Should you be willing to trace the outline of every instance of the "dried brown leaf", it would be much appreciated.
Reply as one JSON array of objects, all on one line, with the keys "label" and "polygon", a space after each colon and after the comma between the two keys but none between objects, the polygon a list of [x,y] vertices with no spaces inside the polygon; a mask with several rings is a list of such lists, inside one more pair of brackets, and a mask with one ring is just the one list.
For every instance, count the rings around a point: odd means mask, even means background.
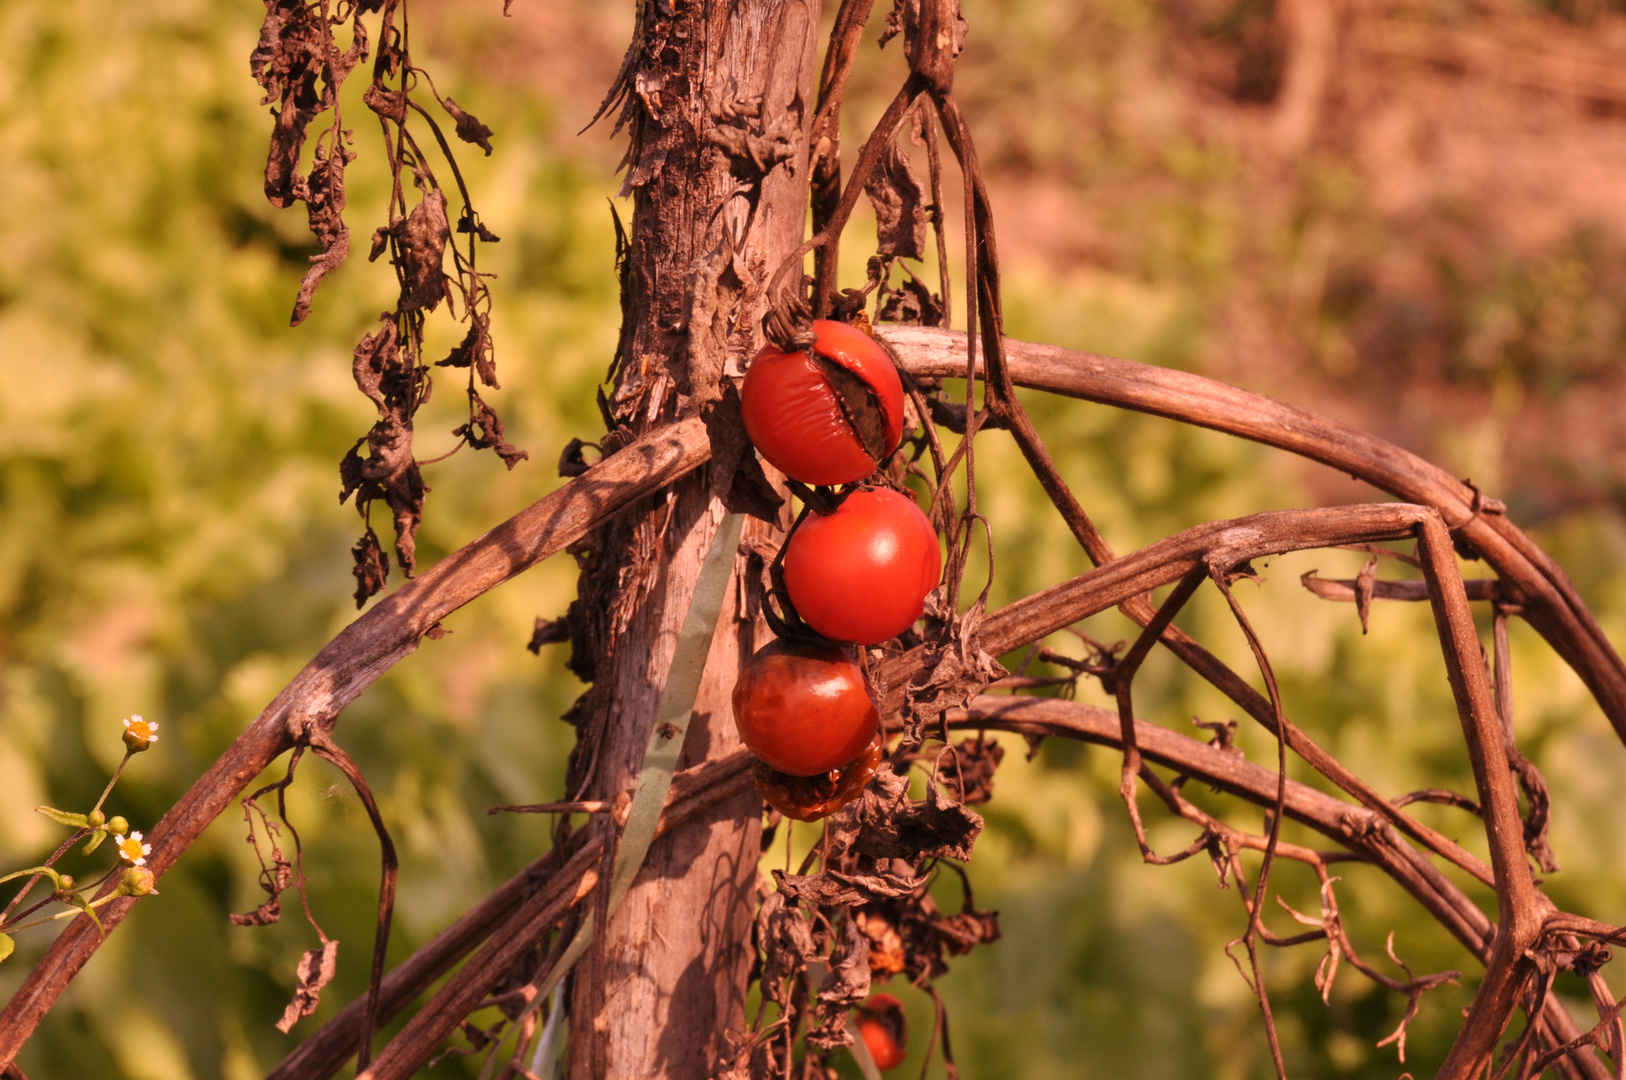
[{"label": "dried brown leaf", "polygon": [[346,200],[344,181],[345,168],[357,155],[347,147],[349,132],[330,131],[326,139],[319,139],[313,154],[314,161],[308,177],[296,177],[295,194],[306,203],[310,230],[323,250],[310,258],[311,266],[302,279],[290,323],[297,326],[307,317],[317,288],[325,275],[343,263],[349,254],[349,231],[343,219]]},{"label": "dried brown leaf", "polygon": [[528,452],[514,446],[506,440],[503,422],[495,411],[477,394],[471,392],[471,410],[469,422],[452,431],[454,435],[466,439],[473,449],[493,449],[510,470],[520,461],[528,459]]},{"label": "dried brown leaf", "polygon": [[307,950],[297,967],[298,987],[276,1027],[285,1034],[302,1018],[311,1014],[319,1007],[321,990],[333,979],[336,971],[336,958],[339,942],[335,939],[325,939],[319,947]]},{"label": "dried brown leaf", "polygon": [[494,132],[476,117],[462,108],[451,97],[447,97],[440,102],[444,108],[455,119],[457,136],[465,142],[480,146],[488,157],[494,150],[489,140]]},{"label": "dried brown leaf", "polygon": [[877,221],[877,251],[882,257],[920,259],[924,258],[927,221],[925,206],[928,199],[919,179],[913,171],[908,157],[894,139],[889,141],[877,166],[866,181],[865,192],[874,207]]},{"label": "dried brown leaf", "polygon": [[491,388],[500,389],[495,372],[494,349],[490,332],[490,319],[488,314],[477,310],[472,316],[469,327],[462,341],[454,347],[445,359],[436,362],[436,366],[463,368],[473,367],[484,385]]},{"label": "dried brown leaf", "polygon": [[968,805],[982,805],[991,799],[994,775],[1004,756],[1004,749],[994,739],[986,739],[979,735],[962,741],[940,759],[938,777],[955,801]]},{"label": "dried brown leaf", "polygon": [[391,232],[396,241],[403,288],[400,311],[432,310],[447,293],[447,279],[442,267],[445,248],[451,234],[444,192],[434,189],[427,192],[407,216],[392,227]]},{"label": "dried brown leaf", "polygon": [[911,683],[906,694],[910,721],[909,737],[917,738],[926,721],[952,708],[961,707],[990,683],[1008,674],[998,660],[981,649],[978,643],[978,630],[984,617],[986,598],[981,596],[965,613],[953,614],[945,609],[946,587],[940,586],[927,597],[925,611],[928,629],[928,648],[923,658],[922,671]]},{"label": "dried brown leaf", "polygon": [[352,549],[354,564],[352,572],[357,584],[354,596],[358,609],[371,597],[382,590],[387,579],[389,564],[388,555],[384,552],[376,534],[369,530]]},{"label": "dried brown leaf", "polygon": [[764,994],[770,1001],[779,1002],[783,1000],[784,980],[801,974],[817,951],[809,922],[802,912],[786,905],[786,895],[776,891],[764,900],[757,916],[756,929],[758,944],[764,956],[761,984]]},{"label": "dried brown leaf", "polygon": [[868,938],[852,918],[843,921],[841,932],[829,959],[829,968],[818,989],[806,1039],[809,1045],[828,1050],[851,1045],[853,1040],[846,1023],[849,1010],[868,996],[871,986]]},{"label": "dried brown leaf", "polygon": [[[898,801],[897,794],[906,789],[907,780],[891,774],[884,766],[857,804],[861,826],[852,841],[851,852],[871,858],[901,860],[913,863],[925,858],[948,857],[964,861],[970,858],[973,845],[983,826],[983,819],[974,811],[949,799],[938,785],[928,781],[926,798],[920,802]],[[892,776],[892,781],[882,781],[883,775]]]},{"label": "dried brown leaf", "polygon": [[888,287],[883,290],[883,298],[876,315],[877,322],[885,322],[912,325],[937,325],[941,323],[943,310],[942,299],[931,291],[927,285],[909,272],[901,285]]},{"label": "dried brown leaf", "polygon": [[1355,588],[1355,601],[1363,635],[1368,632],[1369,615],[1374,592],[1378,563],[1378,557],[1372,556],[1363,566],[1356,579]]},{"label": "dried brown leaf", "polygon": [[375,81],[368,87],[363,96],[363,102],[376,114],[382,118],[398,124],[405,123],[408,106],[405,92],[391,89]]}]

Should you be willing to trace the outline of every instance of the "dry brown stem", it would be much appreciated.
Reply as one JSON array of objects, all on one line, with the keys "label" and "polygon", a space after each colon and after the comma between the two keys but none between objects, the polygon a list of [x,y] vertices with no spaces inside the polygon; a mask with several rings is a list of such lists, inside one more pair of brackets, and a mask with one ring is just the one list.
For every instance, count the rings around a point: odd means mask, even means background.
[{"label": "dry brown stem", "polygon": [[[319,732],[331,732],[341,710],[390,667],[415,650],[424,634],[453,611],[568,545],[633,500],[657,490],[698,467],[710,453],[701,421],[691,418],[638,440],[449,557],[384,599],[346,628],[312,660],[151,830],[148,866],[160,877],[204,830],[276,757]],[[73,920],[30,973],[0,1016],[0,1063],[10,1063],[55,1000],[104,939],[89,920]],[[101,923],[109,933],[126,915],[136,900],[122,897],[101,909]]]},{"label": "dry brown stem", "polygon": [[[423,634],[449,613],[581,536],[633,500],[657,490],[700,465],[710,454],[701,423],[691,418],[650,434],[442,562],[377,605],[325,648],[153,830],[151,865],[160,874],[268,763],[314,731],[331,729],[341,709],[390,666],[414,650]],[[1500,587],[1589,684],[1619,732],[1626,724],[1626,679],[1620,661],[1558,567],[1502,515],[1486,512],[1472,490],[1425,462],[1387,443],[1282,403],[1191,375],[1058,349],[1006,342],[1013,382],[1211,427],[1302,454],[1432,507],[1501,574]],[[1404,538],[1430,515],[1416,507],[1379,506],[1296,512],[1265,531],[1253,532],[1272,515],[1201,526],[1095,571],[990,615],[982,630],[982,645],[996,654],[1037,639],[1094,611],[1129,601],[1191,572],[1202,556],[1220,548],[1240,562],[1286,549]],[[0,1061],[8,1062],[99,942],[88,921],[77,921],[62,935],[0,1016]],[[965,335],[935,329],[889,328],[882,331],[912,375],[938,377],[963,373]],[[1420,856],[1409,863],[1414,879],[1435,890],[1429,910],[1464,941],[1487,938],[1477,910]],[[1429,835],[1387,802],[1367,806],[1415,837]],[[1458,849],[1435,842],[1428,845],[1488,878],[1488,871]],[[120,900],[104,908],[103,923],[111,930],[133,902]],[[911,672],[901,660],[887,671],[886,684],[898,689]],[[1290,746],[1325,772],[1313,749],[1290,739]],[[1259,696],[1233,673],[1232,697]],[[488,910],[459,931],[477,940]],[[1268,715],[1269,703],[1259,698],[1250,712]],[[391,1012],[386,991],[379,1015]]]},{"label": "dry brown stem", "polygon": [[1484,980],[1455,1043],[1439,1074],[1442,1080],[1467,1080],[1485,1067],[1514,1010],[1528,968],[1527,953],[1541,933],[1544,904],[1535,889],[1527,857],[1516,789],[1468,600],[1458,572],[1451,539],[1437,517],[1423,521],[1417,550],[1427,579],[1446,666],[1475,775],[1495,877],[1498,906],[1498,926]]},{"label": "dry brown stem", "polygon": [[[1492,512],[1469,486],[1422,459],[1375,436],[1265,396],[1191,374],[1092,354],[1006,339],[1006,352],[1013,381],[1020,385],[1164,417],[1232,434],[1298,454],[1359,478],[1402,499],[1435,508],[1453,532],[1498,571],[1507,600],[1524,605],[1526,618],[1588,685],[1620,737],[1626,741],[1626,667],[1561,568],[1502,513]],[[927,327],[882,327],[879,333],[897,351],[908,371],[918,377],[957,377],[964,372],[965,334]]]},{"label": "dry brown stem", "polygon": [[[1281,789],[1284,816],[1309,827],[1384,871],[1482,962],[1490,961],[1495,936],[1493,923],[1462,892],[1374,813],[1288,779]],[[948,713],[949,728],[1010,732],[1031,737],[1061,737],[1077,739],[1121,751],[1124,745],[1120,716],[1111,709],[1058,699],[987,695],[976,698],[967,709]],[[1265,808],[1277,801],[1279,775],[1222,749],[1145,721],[1135,720],[1135,744],[1147,760]],[[1580,1030],[1558,999],[1549,997],[1538,1019],[1545,1045],[1555,1048],[1578,1038]],[[1607,1080],[1610,1072],[1590,1053],[1578,1052],[1560,1062],[1567,1075]],[[1567,915],[1554,917],[1552,925],[1584,926],[1595,932],[1615,929]]]}]

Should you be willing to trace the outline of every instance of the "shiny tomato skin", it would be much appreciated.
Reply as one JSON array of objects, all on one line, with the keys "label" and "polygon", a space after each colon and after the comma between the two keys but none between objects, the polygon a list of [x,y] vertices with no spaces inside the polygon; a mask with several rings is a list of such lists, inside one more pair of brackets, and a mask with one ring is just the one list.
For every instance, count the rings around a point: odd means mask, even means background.
[{"label": "shiny tomato skin", "polygon": [[809,514],[789,540],[783,564],[785,584],[797,612],[813,629],[833,640],[869,645],[889,640],[907,630],[922,614],[925,596],[939,583],[942,565],[938,540],[929,522],[911,497],[889,489],[853,492],[831,515]]},{"label": "shiny tomato skin", "polygon": [[[749,438],[767,460],[792,478],[813,485],[835,485],[859,480],[872,474],[877,466],[843,410],[839,395],[816,361],[805,352],[784,352],[770,344],[752,361],[741,389],[742,418]],[[813,352],[858,377],[871,391],[881,411],[887,453],[896,447],[901,436],[903,415],[901,381],[885,350],[860,330],[838,322],[819,320],[812,325],[819,338]]]},{"label": "shiny tomato skin", "polygon": [[901,1002],[891,994],[877,993],[868,998],[858,1010],[858,1031],[865,1043],[877,1068],[881,1070],[890,1070],[902,1064],[906,1057],[902,1026],[903,1015]]},{"label": "shiny tomato skin", "polygon": [[859,757],[875,737],[879,727],[878,712],[870,696],[862,672],[848,649],[810,642],[776,641],[758,651],[741,671],[732,696],[734,717],[741,739],[752,753],[776,770],[795,776],[812,776],[845,766]]}]

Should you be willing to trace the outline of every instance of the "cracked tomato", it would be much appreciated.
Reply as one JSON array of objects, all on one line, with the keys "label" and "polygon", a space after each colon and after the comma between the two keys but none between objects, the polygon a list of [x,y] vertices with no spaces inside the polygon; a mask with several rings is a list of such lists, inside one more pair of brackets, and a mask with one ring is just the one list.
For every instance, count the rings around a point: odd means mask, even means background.
[{"label": "cracked tomato", "polygon": [[818,338],[810,351],[786,352],[771,344],[761,350],[748,369],[741,390],[741,411],[746,433],[764,458],[791,478],[812,485],[836,485],[864,479],[900,444],[903,421],[902,382],[888,354],[875,339],[850,324],[818,319],[811,324]]}]

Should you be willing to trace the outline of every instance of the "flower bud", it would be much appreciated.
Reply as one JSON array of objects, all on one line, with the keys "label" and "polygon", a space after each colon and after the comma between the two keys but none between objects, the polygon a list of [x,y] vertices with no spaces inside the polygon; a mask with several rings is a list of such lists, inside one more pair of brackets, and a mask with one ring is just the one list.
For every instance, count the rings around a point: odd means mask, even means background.
[{"label": "flower bud", "polygon": [[157,893],[155,886],[155,875],[148,869],[143,866],[134,866],[124,871],[116,890],[116,895],[137,897]]},{"label": "flower bud", "polygon": [[90,828],[95,829],[100,828],[106,821],[106,817],[103,811],[99,810],[90,811],[87,817],[87,821]]},{"label": "flower bud", "polygon": [[53,897],[60,902],[66,902],[72,895],[75,889],[76,881],[72,875],[62,873],[58,878],[58,884]]},{"label": "flower bud", "polygon": [[126,818],[120,815],[117,815],[107,820],[106,826],[108,832],[121,835],[129,831],[129,824]]}]

